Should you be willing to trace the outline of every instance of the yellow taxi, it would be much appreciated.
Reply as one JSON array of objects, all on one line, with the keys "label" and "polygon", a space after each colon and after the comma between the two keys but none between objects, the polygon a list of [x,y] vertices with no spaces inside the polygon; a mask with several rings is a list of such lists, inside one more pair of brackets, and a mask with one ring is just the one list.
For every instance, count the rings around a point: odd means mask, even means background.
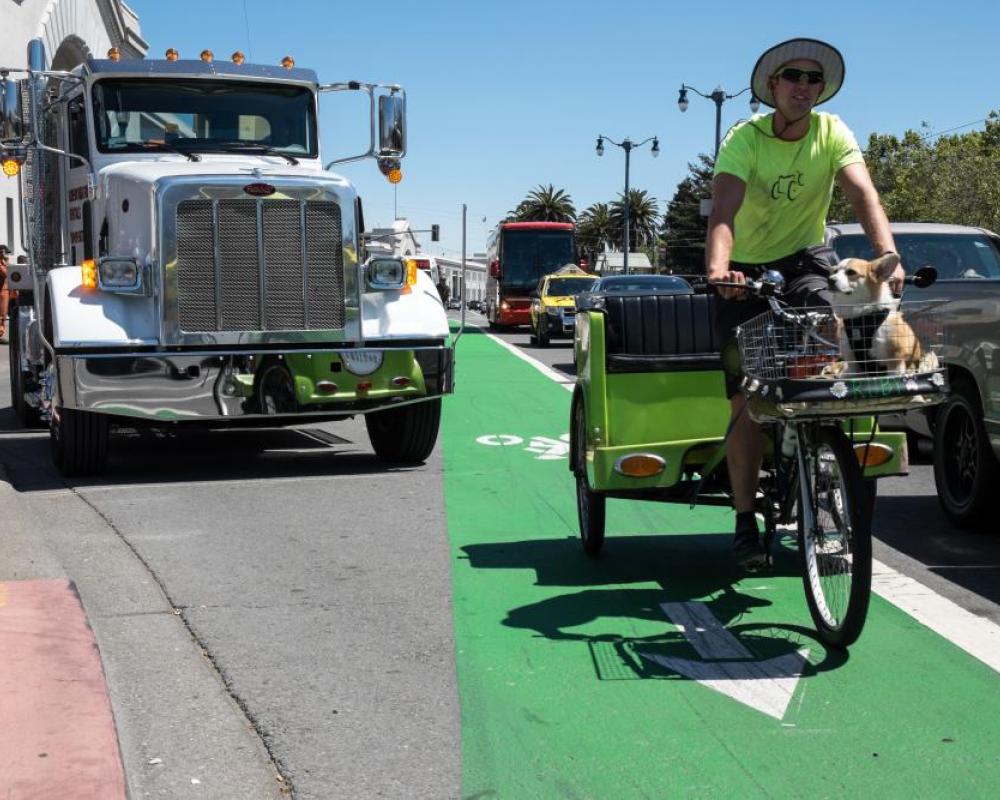
[{"label": "yellow taxi", "polygon": [[569,264],[556,271],[541,278],[536,289],[531,294],[530,322],[531,326],[531,342],[544,348],[552,338],[573,338],[575,326],[576,296],[589,291],[599,277],[586,272],[574,264]]}]

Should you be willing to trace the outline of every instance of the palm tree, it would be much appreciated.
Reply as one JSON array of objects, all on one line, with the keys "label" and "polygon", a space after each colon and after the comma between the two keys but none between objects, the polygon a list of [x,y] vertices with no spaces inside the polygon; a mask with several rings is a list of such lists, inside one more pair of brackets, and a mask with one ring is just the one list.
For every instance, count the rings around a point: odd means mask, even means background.
[{"label": "palm tree", "polygon": [[[630,249],[634,250],[654,245],[656,241],[659,212],[656,198],[651,196],[644,190],[629,189],[629,235]],[[620,194],[618,199],[611,203],[610,211],[614,232],[614,241],[617,246],[624,246],[624,195]]]},{"label": "palm tree", "polygon": [[598,254],[602,252],[615,241],[615,230],[608,203],[595,203],[583,211],[579,217],[577,227],[577,239],[579,247],[587,256],[590,264],[595,264]]},{"label": "palm tree", "polygon": [[547,186],[539,185],[536,189],[532,190],[508,216],[517,221],[534,221],[573,222],[576,218],[576,211],[570,195],[563,190],[557,190],[550,184]]}]

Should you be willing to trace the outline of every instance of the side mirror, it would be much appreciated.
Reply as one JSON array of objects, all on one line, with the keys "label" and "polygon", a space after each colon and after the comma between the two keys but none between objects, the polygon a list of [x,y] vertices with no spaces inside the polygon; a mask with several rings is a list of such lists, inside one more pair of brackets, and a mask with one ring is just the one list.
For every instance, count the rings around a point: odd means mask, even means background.
[{"label": "side mirror", "polygon": [[14,142],[21,143],[23,139],[23,123],[21,95],[17,81],[10,79],[3,79],[0,83],[0,141],[10,143]]},{"label": "side mirror", "polygon": [[938,272],[934,267],[926,266],[917,270],[915,274],[906,281],[919,288],[926,288],[937,281]]},{"label": "side mirror", "polygon": [[378,99],[379,113],[379,156],[400,158],[405,154],[406,148],[405,123],[405,104],[404,97],[399,94],[380,95]]},{"label": "side mirror", "polygon": [[499,260],[495,260],[490,263],[489,267],[489,271],[490,277],[497,279],[501,278],[500,265]]}]

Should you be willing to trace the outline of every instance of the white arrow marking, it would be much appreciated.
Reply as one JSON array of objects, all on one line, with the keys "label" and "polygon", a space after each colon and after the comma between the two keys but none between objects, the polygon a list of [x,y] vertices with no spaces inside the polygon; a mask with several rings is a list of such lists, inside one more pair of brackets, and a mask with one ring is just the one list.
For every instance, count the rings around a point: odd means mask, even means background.
[{"label": "white arrow marking", "polygon": [[639,653],[644,657],[778,720],[783,718],[808,658],[808,648],[766,660],[756,660],[747,648],[717,620],[705,603],[698,602],[660,604],[664,611],[703,659],[699,661],[647,653]]}]

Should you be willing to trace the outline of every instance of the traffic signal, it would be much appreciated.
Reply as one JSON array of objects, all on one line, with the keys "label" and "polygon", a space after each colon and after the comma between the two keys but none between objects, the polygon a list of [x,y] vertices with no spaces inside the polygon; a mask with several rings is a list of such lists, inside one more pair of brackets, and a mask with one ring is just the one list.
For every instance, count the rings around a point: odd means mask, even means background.
[{"label": "traffic signal", "polygon": [[439,241],[440,235],[440,225],[436,224],[431,224],[431,241],[435,242]]}]

